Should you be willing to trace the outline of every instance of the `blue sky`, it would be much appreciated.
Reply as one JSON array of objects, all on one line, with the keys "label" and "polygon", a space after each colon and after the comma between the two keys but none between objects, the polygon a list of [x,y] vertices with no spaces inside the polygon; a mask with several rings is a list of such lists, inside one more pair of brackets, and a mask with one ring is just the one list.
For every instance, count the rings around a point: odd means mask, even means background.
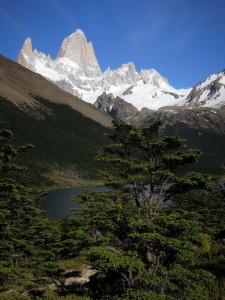
[{"label": "blue sky", "polygon": [[63,39],[79,28],[83,30],[88,41],[92,42],[100,66],[103,71],[109,66],[113,69],[117,68],[123,63],[133,61],[137,70],[153,68],[165,76],[174,87],[178,88],[192,86],[214,72],[220,71],[225,68],[225,0],[219,0],[19,0],[0,0],[0,53],[5,56],[15,61],[25,39],[29,36],[32,40],[33,47],[55,58],[57,54]]}]

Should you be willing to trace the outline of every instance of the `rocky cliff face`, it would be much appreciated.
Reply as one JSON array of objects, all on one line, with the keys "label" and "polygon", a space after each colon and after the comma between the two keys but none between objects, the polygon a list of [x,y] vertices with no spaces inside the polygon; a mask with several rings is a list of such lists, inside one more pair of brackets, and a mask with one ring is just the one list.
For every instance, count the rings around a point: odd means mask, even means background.
[{"label": "rocky cliff face", "polygon": [[19,54],[17,60],[18,63],[29,69],[30,65],[30,61],[33,56],[32,46],[32,42],[30,38],[27,38],[24,43],[22,49]]},{"label": "rocky cliff face", "polygon": [[111,94],[107,94],[104,92],[103,94],[99,96],[94,104],[95,108],[96,107],[108,115],[114,118],[118,118],[124,121],[126,121],[131,117],[135,115],[138,111],[138,109],[136,108],[131,104],[125,101],[119,97],[115,97]]},{"label": "rocky cliff face", "polygon": [[190,106],[195,106],[216,107],[220,107],[225,105],[225,70],[221,71],[223,72],[220,72],[213,74],[206,79],[206,80],[195,85],[188,96],[187,97],[187,104]]},{"label": "rocky cliff face", "polygon": [[86,37],[82,31],[78,29],[78,30],[66,38],[64,40],[62,44],[57,57],[58,59],[62,58],[66,58],[77,64],[80,69],[81,69],[83,74],[88,77],[93,77],[100,76],[103,74],[102,73],[97,60],[95,56],[94,51],[92,44],[93,43],[87,43]]}]

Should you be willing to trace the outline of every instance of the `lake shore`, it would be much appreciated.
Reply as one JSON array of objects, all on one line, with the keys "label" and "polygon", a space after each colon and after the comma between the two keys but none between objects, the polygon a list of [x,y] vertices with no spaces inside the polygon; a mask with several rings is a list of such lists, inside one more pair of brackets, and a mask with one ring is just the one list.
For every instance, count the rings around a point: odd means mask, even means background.
[{"label": "lake shore", "polygon": [[80,177],[57,176],[56,175],[48,174],[44,174],[43,177],[49,181],[49,185],[42,185],[38,187],[38,192],[39,192],[47,193],[58,189],[77,188],[87,186],[102,186],[103,184],[100,180],[94,179],[88,179]]}]

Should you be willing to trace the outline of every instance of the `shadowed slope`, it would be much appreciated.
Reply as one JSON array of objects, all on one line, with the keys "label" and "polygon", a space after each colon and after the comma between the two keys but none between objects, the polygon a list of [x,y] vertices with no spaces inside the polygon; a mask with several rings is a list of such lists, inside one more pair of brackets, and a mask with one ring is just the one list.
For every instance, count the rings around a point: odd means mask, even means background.
[{"label": "shadowed slope", "polygon": [[12,102],[21,108],[25,109],[26,105],[35,108],[41,105],[33,99],[32,95],[47,99],[51,102],[61,104],[68,105],[75,110],[81,113],[85,116],[95,121],[100,123],[105,126],[111,126],[111,119],[98,110],[98,109],[74,96],[62,90],[52,83],[50,82],[40,75],[33,72],[10,60],[1,55],[0,56],[0,95]]}]

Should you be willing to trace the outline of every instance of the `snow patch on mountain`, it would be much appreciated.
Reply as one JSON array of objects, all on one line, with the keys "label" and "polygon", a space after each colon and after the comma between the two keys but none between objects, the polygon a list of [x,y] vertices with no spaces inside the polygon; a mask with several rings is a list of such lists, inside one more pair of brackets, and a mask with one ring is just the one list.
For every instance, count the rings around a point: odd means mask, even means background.
[{"label": "snow patch on mountain", "polygon": [[198,106],[213,107],[217,108],[225,105],[225,69],[224,71],[216,73],[215,73],[210,76],[203,82],[201,82],[194,86],[190,93],[187,97],[188,102],[188,105],[194,106]]},{"label": "snow patch on mountain", "polygon": [[144,84],[143,80],[139,80],[136,85],[132,89],[132,94],[123,95],[123,99],[131,103],[140,110],[145,107],[156,110],[161,107],[165,106],[184,105],[186,101],[186,97],[190,90],[191,89],[187,89],[177,90],[170,86],[169,85],[163,88],[157,86],[152,84]]}]

